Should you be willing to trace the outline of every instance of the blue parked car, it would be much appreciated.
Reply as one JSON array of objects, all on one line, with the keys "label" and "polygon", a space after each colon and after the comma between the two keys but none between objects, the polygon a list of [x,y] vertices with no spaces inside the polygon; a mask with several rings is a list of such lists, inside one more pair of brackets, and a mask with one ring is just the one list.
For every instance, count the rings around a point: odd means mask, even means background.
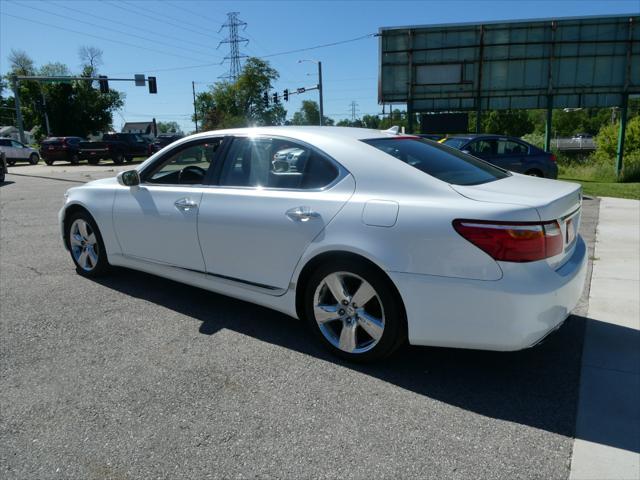
[{"label": "blue parked car", "polygon": [[440,141],[446,145],[461,150],[495,165],[508,170],[533,176],[556,179],[558,171],[555,155],[547,152],[518,138],[505,136],[485,134],[466,134],[452,136]]}]

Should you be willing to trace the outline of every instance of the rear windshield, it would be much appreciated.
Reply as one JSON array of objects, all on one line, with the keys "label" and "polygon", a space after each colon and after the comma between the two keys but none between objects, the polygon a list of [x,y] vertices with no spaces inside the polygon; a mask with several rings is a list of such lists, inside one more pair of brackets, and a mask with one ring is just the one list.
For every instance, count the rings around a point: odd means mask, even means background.
[{"label": "rear windshield", "polygon": [[456,185],[474,185],[486,183],[507,177],[509,173],[481,160],[450,147],[434,142],[413,137],[399,137],[364,140],[364,142],[442,181]]}]

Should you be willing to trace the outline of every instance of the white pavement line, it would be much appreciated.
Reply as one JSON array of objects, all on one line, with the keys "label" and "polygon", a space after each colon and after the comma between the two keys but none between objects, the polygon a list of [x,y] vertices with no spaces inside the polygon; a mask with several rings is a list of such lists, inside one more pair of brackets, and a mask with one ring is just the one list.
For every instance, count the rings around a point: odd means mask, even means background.
[{"label": "white pavement line", "polygon": [[640,201],[609,198],[601,198],[587,321],[583,351],[576,429],[570,475],[570,480],[597,479],[640,479]]}]

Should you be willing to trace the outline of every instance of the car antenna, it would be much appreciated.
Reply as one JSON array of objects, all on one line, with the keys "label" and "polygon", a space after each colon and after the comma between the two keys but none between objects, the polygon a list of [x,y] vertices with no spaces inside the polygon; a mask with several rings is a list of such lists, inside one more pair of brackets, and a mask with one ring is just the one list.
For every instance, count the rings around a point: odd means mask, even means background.
[{"label": "car antenna", "polygon": [[392,134],[394,135],[398,135],[400,131],[400,127],[396,125],[397,126],[392,126],[392,127],[382,132]]}]

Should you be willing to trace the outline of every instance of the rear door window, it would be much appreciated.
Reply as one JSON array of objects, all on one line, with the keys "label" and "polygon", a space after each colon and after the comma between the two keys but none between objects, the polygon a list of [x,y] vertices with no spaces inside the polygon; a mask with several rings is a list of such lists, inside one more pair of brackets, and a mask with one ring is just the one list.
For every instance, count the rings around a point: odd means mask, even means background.
[{"label": "rear door window", "polygon": [[240,137],[234,139],[227,157],[220,179],[220,185],[226,186],[295,189],[315,189],[324,187],[330,184],[338,177],[339,171],[335,164],[316,150],[297,142],[280,138],[260,137],[244,138]]},{"label": "rear door window", "polygon": [[362,140],[366,143],[410,165],[419,170],[447,183],[457,185],[474,185],[486,183],[507,177],[509,173],[486,162],[453,148],[444,145],[426,141],[413,137],[399,137]]}]

